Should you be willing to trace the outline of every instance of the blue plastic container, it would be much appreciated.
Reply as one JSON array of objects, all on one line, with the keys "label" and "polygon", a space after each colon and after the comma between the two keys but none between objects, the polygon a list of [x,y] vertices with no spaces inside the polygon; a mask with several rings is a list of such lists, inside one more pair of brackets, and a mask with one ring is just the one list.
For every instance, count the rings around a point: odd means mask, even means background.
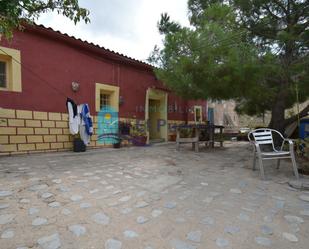
[{"label": "blue plastic container", "polygon": [[309,118],[305,118],[301,120],[300,119],[299,135],[300,138],[302,139],[309,138]]}]

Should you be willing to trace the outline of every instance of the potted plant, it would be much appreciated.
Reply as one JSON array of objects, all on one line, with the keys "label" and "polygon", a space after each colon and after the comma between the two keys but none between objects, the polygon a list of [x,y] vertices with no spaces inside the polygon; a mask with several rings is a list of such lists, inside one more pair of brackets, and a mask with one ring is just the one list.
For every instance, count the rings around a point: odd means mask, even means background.
[{"label": "potted plant", "polygon": [[304,138],[306,139],[300,139],[296,140],[296,153],[298,161],[299,168],[298,170],[301,174],[308,175],[309,175],[309,138]]},{"label": "potted plant", "polygon": [[115,148],[120,148],[122,144],[122,141],[129,141],[130,139],[130,132],[131,124],[127,122],[120,121],[118,124],[118,142],[114,143],[113,146]]},{"label": "potted plant", "polygon": [[176,137],[177,137],[176,133],[173,133],[169,135],[169,141],[173,141],[172,142],[176,141]]},{"label": "potted plant", "polygon": [[79,134],[77,134],[73,136],[73,151],[76,152],[85,152],[86,150],[86,146],[82,140],[81,139]]},{"label": "potted plant", "polygon": [[121,137],[120,131],[118,131],[118,135],[114,138],[113,148],[116,148],[117,149],[121,147],[122,138]]},{"label": "potted plant", "polygon": [[130,130],[131,124],[126,122],[119,122],[119,131],[120,135],[130,135]]},{"label": "potted plant", "polygon": [[121,139],[120,139],[115,143],[113,144],[113,148],[120,148],[121,146]]},{"label": "potted plant", "polygon": [[145,146],[147,142],[147,137],[145,129],[142,127],[132,126],[130,132],[131,140],[133,145],[138,146]]},{"label": "potted plant", "polygon": [[180,131],[180,137],[183,138],[189,138],[193,137],[193,130],[190,128],[181,128]]}]

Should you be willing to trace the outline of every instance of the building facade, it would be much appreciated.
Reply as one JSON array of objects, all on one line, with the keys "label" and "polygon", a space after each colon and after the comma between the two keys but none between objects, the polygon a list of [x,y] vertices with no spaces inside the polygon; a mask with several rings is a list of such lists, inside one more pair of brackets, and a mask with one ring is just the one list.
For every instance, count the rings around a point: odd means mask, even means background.
[{"label": "building facade", "polygon": [[209,119],[213,119],[214,124],[223,125],[225,128],[225,132],[230,133],[238,133],[240,128],[244,128],[267,127],[270,121],[271,115],[268,111],[264,116],[255,116],[241,115],[237,113],[235,109],[236,107],[236,102],[233,100],[223,100],[221,101],[208,101],[208,109],[209,113],[212,113],[213,117],[209,114]]},{"label": "building facade", "polygon": [[[0,44],[0,155],[19,153],[68,150],[72,148],[72,137],[69,132],[66,99],[71,97],[77,104],[88,103],[94,122],[94,134],[91,140],[90,147],[99,147],[100,145],[97,140],[97,130],[98,114],[102,107],[109,105],[119,113],[120,121],[129,120],[130,122],[153,123],[147,131],[148,142],[152,139],[168,140],[170,135],[173,131],[169,129],[169,124],[175,124],[187,122],[201,122],[207,119],[207,102],[203,100],[197,101],[186,101],[175,95],[156,78],[151,65],[139,61],[98,46],[41,26],[28,26],[22,31],[17,31],[11,41],[1,39]],[[160,129],[155,129],[159,121]]]}]

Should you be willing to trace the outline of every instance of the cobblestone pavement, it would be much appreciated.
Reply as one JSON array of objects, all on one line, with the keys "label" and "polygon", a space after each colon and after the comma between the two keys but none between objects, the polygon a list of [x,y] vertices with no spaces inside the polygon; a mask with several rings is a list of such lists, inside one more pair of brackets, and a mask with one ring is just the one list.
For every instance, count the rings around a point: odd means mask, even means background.
[{"label": "cobblestone pavement", "polygon": [[198,153],[191,151],[189,147],[182,147],[180,152],[175,151],[175,145],[163,145],[151,147],[95,150],[84,153],[61,153],[8,157],[0,158],[0,249],[35,248],[54,249],[58,248],[109,249],[173,249],[205,249],[220,248],[249,249],[254,248],[309,249],[309,192],[296,191],[288,186],[287,181],[293,178],[291,165],[285,161],[278,172],[270,162],[266,168],[267,181],[260,180],[258,171],[251,171],[251,151],[246,143],[229,143],[222,149],[205,149]]}]

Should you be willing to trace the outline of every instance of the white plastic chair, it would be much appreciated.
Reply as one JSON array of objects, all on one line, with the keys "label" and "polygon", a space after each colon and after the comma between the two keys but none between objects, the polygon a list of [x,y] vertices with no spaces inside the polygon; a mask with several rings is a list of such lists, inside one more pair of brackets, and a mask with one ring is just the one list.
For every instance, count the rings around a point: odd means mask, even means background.
[{"label": "white plastic chair", "polygon": [[[250,142],[254,147],[253,164],[253,170],[255,170],[256,158],[258,158],[260,170],[260,172],[262,179],[265,179],[264,169],[263,164],[263,160],[273,160],[277,159],[277,170],[280,166],[280,160],[283,159],[289,158],[291,159],[294,172],[296,178],[299,179],[299,176],[296,162],[295,157],[293,145],[293,141],[289,139],[284,138],[281,133],[273,129],[263,128],[257,129],[252,131],[248,133],[248,138]],[[282,143],[279,150],[275,149],[274,143],[273,134],[277,133],[282,139]],[[271,145],[272,151],[266,151],[261,148],[265,145]],[[289,145],[289,150],[284,150],[284,146],[287,142]]]}]

